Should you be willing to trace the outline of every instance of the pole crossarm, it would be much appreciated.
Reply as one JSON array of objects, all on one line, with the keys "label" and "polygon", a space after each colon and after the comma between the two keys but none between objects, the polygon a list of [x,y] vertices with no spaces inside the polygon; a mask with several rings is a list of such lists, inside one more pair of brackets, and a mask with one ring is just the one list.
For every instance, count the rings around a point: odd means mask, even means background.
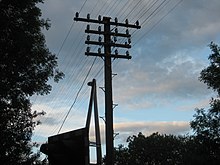
[{"label": "pole crossarm", "polygon": [[131,45],[127,44],[121,44],[112,42],[108,43],[96,41],[85,41],[85,44],[100,45],[100,46],[104,45],[108,45],[114,47],[129,48],[131,48]]},{"label": "pole crossarm", "polygon": [[[92,23],[101,24],[105,24],[105,21],[103,20],[101,20],[101,16],[99,16],[97,20],[95,19],[90,19],[90,15],[88,14],[87,13],[87,18],[79,18],[79,13],[76,13],[76,17],[74,17],[74,21],[78,21]],[[117,21],[116,20],[117,19],[116,17],[114,22],[113,21],[109,21],[108,24],[111,25],[125,27],[129,28],[133,28],[140,29],[141,27],[138,22],[137,20],[135,24],[129,24],[127,20],[126,19],[125,23],[120,23]],[[111,19],[110,16],[109,18]]]},{"label": "pole crossarm", "polygon": [[[115,49],[115,54],[111,54],[112,48],[123,48],[127,49],[131,48],[131,36],[129,32],[128,28],[133,28],[140,29],[139,23],[137,20],[134,24],[130,24],[126,18],[125,23],[119,23],[117,17],[112,22],[110,17],[104,17],[102,18],[99,14],[98,19],[91,19],[89,13],[86,18],[79,18],[79,13],[77,12],[74,19],[76,21],[78,21],[90,23],[99,24],[98,30],[91,30],[89,23],[85,31],[85,32],[94,35],[99,35],[97,41],[90,41],[90,35],[87,35],[87,39],[84,44],[91,45],[98,45],[99,47],[97,53],[93,52],[90,52],[90,46],[88,46],[86,50],[85,55],[90,56],[97,56],[102,58],[104,62],[104,78],[105,84],[104,88],[105,94],[105,115],[106,149],[106,165],[114,165],[114,139],[113,118],[113,109],[117,105],[113,105],[112,86],[112,58],[116,58],[131,59],[128,49],[125,55],[121,55],[117,49]],[[118,41],[117,37],[122,37],[127,38],[127,42],[124,43],[124,44],[116,42]],[[118,32],[118,27],[126,27],[126,32],[122,33]],[[103,35],[103,42],[101,35]],[[102,29],[103,25],[105,27]],[[101,49],[104,48],[104,51]],[[111,26],[115,26],[114,28]]]},{"label": "pole crossarm", "polygon": [[[110,32],[111,37],[112,36],[121,37],[127,37],[128,38],[132,36],[130,34],[118,33]],[[86,28],[85,33],[95,34],[104,35],[105,35],[105,32],[103,31],[91,30],[87,30]]]},{"label": "pole crossarm", "polygon": [[[115,58],[131,59],[132,57],[128,55],[121,55],[117,54],[119,55],[114,54],[110,54],[110,57]],[[85,55],[90,56],[94,56],[103,57],[107,56],[103,53],[99,53],[91,52],[85,52]]]}]

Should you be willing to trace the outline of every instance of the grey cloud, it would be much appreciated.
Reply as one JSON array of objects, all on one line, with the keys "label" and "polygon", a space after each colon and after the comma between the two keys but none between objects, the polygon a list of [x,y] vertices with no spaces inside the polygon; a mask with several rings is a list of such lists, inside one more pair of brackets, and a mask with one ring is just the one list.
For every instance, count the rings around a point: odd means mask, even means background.
[{"label": "grey cloud", "polygon": [[[119,74],[113,79],[114,89],[114,101],[129,109],[139,109],[151,108],[157,105],[155,100],[178,99],[182,100],[195,98],[204,100],[210,92],[206,90],[206,86],[198,81],[199,72],[205,65],[203,51],[211,41],[216,41],[219,37],[219,18],[220,12],[219,8],[220,4],[220,0],[184,0],[181,4],[148,33],[147,32],[152,24],[147,24],[135,32],[132,36],[132,44],[135,44],[131,50],[132,59],[130,61],[122,60],[118,63],[114,62],[113,67],[113,72]],[[73,99],[88,69],[92,62],[93,58],[84,56],[85,46],[84,42],[85,38],[84,34],[85,24],[79,23],[75,23],[69,37],[66,42],[59,57],[59,65],[66,75],[65,81],[61,81],[59,85],[53,84],[54,89],[48,98],[51,102],[48,105],[55,107],[58,103],[70,107]],[[77,1],[67,0],[63,1],[57,0],[48,0],[42,7],[44,13],[43,17],[50,18],[52,25],[51,29],[45,33],[48,46],[52,52],[57,53],[73,21],[74,13],[80,9],[84,1],[76,0]],[[104,0],[100,2],[90,17],[95,17],[97,14],[106,15],[108,10],[108,4],[103,8],[98,8],[104,4]],[[96,1],[89,1],[80,14],[84,16],[95,7]],[[53,116],[49,116],[47,121],[50,126],[58,122]],[[118,4],[111,16],[114,18],[121,7],[122,3]],[[179,127],[176,131],[171,125],[165,129],[173,133],[168,128],[173,128],[174,133],[181,129],[184,131],[186,127]],[[136,20],[136,12],[129,15],[129,19]],[[96,65],[102,66],[103,62],[100,58]],[[74,120],[81,121],[84,119],[74,116]],[[140,129],[146,133],[146,124]],[[132,130],[125,130],[122,134],[130,133]],[[90,81],[96,73],[91,73],[89,80]],[[149,131],[157,131],[158,129],[151,130],[149,126]],[[156,126],[151,125],[151,128],[156,128]],[[45,133],[53,127],[49,127]],[[183,110],[189,107],[182,107]],[[126,12],[121,18],[126,16]],[[139,24],[143,24],[142,19]],[[85,101],[85,97],[80,99]],[[128,127],[122,129],[130,129]],[[43,102],[47,99],[42,99]],[[139,40],[141,36],[143,39]]]},{"label": "grey cloud", "polygon": [[45,116],[47,117],[42,117],[40,120],[42,124],[46,125],[50,125],[54,126],[55,125],[59,125],[60,124],[60,120],[59,122],[57,115],[56,117],[54,116],[55,117],[51,116]]},{"label": "grey cloud", "polygon": [[118,140],[122,142],[125,142],[128,137],[129,136],[136,135],[140,132],[141,132],[145,135],[148,136],[153,133],[158,132],[161,134],[165,134],[182,135],[189,133],[190,129],[189,122],[181,121],[175,121],[171,122],[167,121],[157,121],[153,122],[138,122],[120,123],[116,123],[114,127],[115,127],[115,131],[119,133]]},{"label": "grey cloud", "polygon": [[[120,78],[115,78],[115,86],[116,100],[120,100],[125,103],[132,104],[132,100],[141,106],[144,98],[149,97],[145,101],[147,102],[150,97],[163,98],[163,97],[168,99],[173,98],[188,99],[204,97],[209,92],[211,93],[204,84],[198,81],[199,71],[203,65],[191,59],[184,59],[177,57],[176,59],[172,58],[166,60],[156,64],[153,69],[147,67],[143,68],[133,67],[125,72],[121,74],[119,74]],[[142,98],[142,101],[137,99],[134,98]],[[130,66],[125,66],[128,68]],[[131,65],[135,65],[134,63]]]},{"label": "grey cloud", "polygon": [[[140,132],[141,132],[145,135],[148,136],[153,133],[158,132],[161,134],[165,134],[182,135],[189,133],[190,129],[189,122],[181,121],[159,121],[155,121],[153,122],[125,122],[115,123],[114,126],[114,132],[119,134],[116,138],[117,142],[122,143],[126,142],[126,140],[129,136],[136,135]],[[101,130],[100,128],[101,135],[101,139],[102,143],[105,143],[105,132],[104,125],[101,125]],[[95,139],[95,133],[94,131],[90,131],[90,140],[94,141]],[[90,129],[90,130],[94,130],[94,126],[93,125]]]}]

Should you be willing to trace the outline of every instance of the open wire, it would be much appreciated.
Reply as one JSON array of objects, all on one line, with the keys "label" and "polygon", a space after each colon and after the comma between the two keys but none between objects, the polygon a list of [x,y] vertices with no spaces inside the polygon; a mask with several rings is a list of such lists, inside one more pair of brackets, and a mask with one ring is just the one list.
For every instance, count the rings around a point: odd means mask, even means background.
[{"label": "open wire", "polygon": [[[137,16],[136,14],[134,19],[137,17],[140,18],[140,17],[144,17],[144,26],[150,23],[146,20],[149,20],[149,16],[144,9],[144,7],[140,9],[141,8],[139,6],[139,5],[136,4],[139,2],[135,3],[133,8],[129,8],[132,10],[129,12],[125,12],[127,13],[121,12],[124,11],[126,9],[124,5],[123,11],[122,9],[117,12],[117,17],[124,17],[125,14],[127,14],[127,16],[132,16],[135,11],[139,9],[139,12]],[[147,30],[144,35],[139,36],[139,34],[137,37],[137,33],[133,33],[137,38],[133,45],[134,46],[139,42],[151,31],[177,6],[182,0],[180,0],[178,4],[177,4],[165,15],[158,20],[154,24],[150,29],[151,30]],[[75,88],[79,88],[77,86],[81,87],[79,89],[73,104],[71,106],[67,114],[66,114],[58,133],[60,132],[64,124],[68,117],[71,110],[77,101],[78,104],[79,100],[79,95],[81,96],[83,91],[85,90],[82,90],[84,84],[87,78],[89,73],[88,72],[86,78],[84,79],[84,83],[80,86],[80,84],[74,86],[76,86]],[[111,4],[110,5],[107,3],[103,3],[103,4],[97,14],[106,14],[102,12],[106,12],[108,9],[108,8],[112,8],[113,9],[108,11],[108,13],[111,15],[115,15],[116,12],[112,13],[109,12],[112,11],[116,11],[111,6],[113,6],[116,1],[112,1],[110,2]],[[88,61],[84,61],[82,58],[77,56],[77,58],[81,58],[77,60],[77,65],[74,66],[72,74],[78,71],[76,69],[78,65],[84,66],[82,68],[83,71]],[[65,44],[68,37],[73,28],[74,22],[73,22],[68,32],[66,37],[63,42],[59,50],[58,54],[60,54],[61,50],[63,49],[63,45]],[[76,46],[74,52],[77,54],[81,54],[82,48],[81,46]],[[97,78],[101,76],[101,71],[103,68],[103,67],[99,69],[101,70],[95,70],[93,69],[97,74],[94,76],[97,77]],[[81,12],[86,4],[86,2],[89,0],[85,0],[79,12]],[[76,74],[80,77],[85,77],[83,76],[87,73],[80,72],[82,74]],[[155,18],[154,14],[158,13],[156,11],[150,16]],[[80,37],[80,40],[74,40],[77,41],[81,41],[82,37]],[[77,45],[81,44],[83,42],[76,43],[78,43]],[[97,0],[101,3],[103,1]],[[68,61],[72,63],[72,60]],[[129,1],[130,3],[131,5],[131,1]],[[149,2],[153,2],[155,1],[151,1]],[[90,72],[92,68],[91,68],[89,72]],[[92,62],[95,63],[95,61]],[[59,128],[58,126],[57,130]],[[106,0],[109,1],[111,0]],[[96,2],[96,4],[95,7],[97,4]],[[106,7],[104,6],[107,6],[107,8]],[[75,58],[74,61],[76,60]]]},{"label": "open wire", "polygon": [[88,0],[85,0],[82,6],[79,11],[79,14],[81,12],[87,1]]},{"label": "open wire", "polygon": [[89,69],[89,70],[85,78],[84,79],[82,84],[80,88],[77,93],[73,103],[67,113],[59,129],[57,134],[59,134],[68,116],[76,102],[79,95],[88,77],[91,71],[91,70],[93,67],[97,58],[96,56],[95,59],[94,59],[92,64],[90,68]]}]

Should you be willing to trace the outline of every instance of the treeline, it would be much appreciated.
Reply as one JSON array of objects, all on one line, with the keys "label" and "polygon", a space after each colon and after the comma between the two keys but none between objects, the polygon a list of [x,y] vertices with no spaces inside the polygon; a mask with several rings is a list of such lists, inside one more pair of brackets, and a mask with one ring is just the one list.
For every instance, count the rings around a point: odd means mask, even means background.
[{"label": "treeline", "polygon": [[115,150],[115,165],[149,165],[162,164],[160,165],[169,164],[177,164],[192,165],[198,164],[211,165],[220,164],[220,96],[220,48],[216,43],[211,42],[209,46],[212,52],[209,57],[210,63],[208,67],[201,71],[200,75],[199,80],[207,84],[208,88],[213,89],[214,92],[218,92],[216,98],[210,98],[210,108],[206,110],[207,109],[196,109],[196,113],[193,115],[194,119],[190,123],[193,135],[180,136],[168,135],[162,135],[155,133],[149,136],[145,136],[141,133],[128,137],[127,142],[128,142],[128,146],[119,145]]}]

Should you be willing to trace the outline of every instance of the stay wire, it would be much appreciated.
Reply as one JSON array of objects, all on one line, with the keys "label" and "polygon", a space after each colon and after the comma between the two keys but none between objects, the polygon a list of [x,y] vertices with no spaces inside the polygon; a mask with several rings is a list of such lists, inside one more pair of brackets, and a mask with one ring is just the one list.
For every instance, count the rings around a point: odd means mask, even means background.
[{"label": "stay wire", "polygon": [[[141,40],[142,40],[143,37],[147,35],[146,34],[147,34],[155,28],[156,25],[160,23],[158,22],[161,22],[164,18],[165,17],[167,16],[165,16],[163,17],[151,28],[151,29],[147,31],[147,33],[146,32],[145,35],[141,37],[135,42],[134,41],[134,45],[132,46],[134,46]],[[85,5],[87,1],[88,0],[86,0],[80,10],[81,11]],[[170,12],[165,15],[168,15],[175,7],[170,11]],[[98,72],[97,76],[101,73],[99,72]],[[70,33],[70,32],[72,28],[71,28],[68,33]],[[61,127],[59,131],[62,129]],[[65,120],[63,123],[64,125]],[[179,1],[181,2],[183,0]],[[66,39],[68,37],[67,35]],[[61,47],[60,51],[62,49]],[[104,8],[99,8],[102,9]],[[64,43],[67,41],[63,42]],[[67,114],[67,116],[66,119],[68,116]],[[176,6],[178,5],[174,5]],[[146,13],[145,14],[146,16]],[[81,91],[80,92],[81,94]],[[78,100],[77,101],[78,103]]]},{"label": "stay wire", "polygon": [[87,1],[88,0],[85,0],[80,10],[79,9],[79,14],[81,12]]},{"label": "stay wire", "polygon": [[76,102],[79,95],[88,77],[91,71],[91,70],[93,67],[97,58],[96,56],[95,59],[94,59],[92,64],[91,67],[90,67],[88,72],[79,90],[77,93],[74,101],[67,113],[62,123],[60,128],[59,129],[57,134],[59,134],[68,116]]},{"label": "stay wire", "polygon": [[133,45],[134,46],[140,41],[150,32],[165,18],[166,17],[181,3],[182,3],[183,0],[181,0],[173,6],[168,12],[155,23],[149,30],[136,41]]},{"label": "stay wire", "polygon": [[57,54],[58,57],[60,53],[63,48],[64,45],[66,41],[70,34],[70,32],[71,32],[74,25],[74,22],[72,22],[72,23],[69,30],[68,31],[66,36],[63,41],[59,50]]},{"label": "stay wire", "polygon": [[[76,22],[73,21],[63,41],[64,42],[62,42],[60,47],[57,53],[57,56],[59,56],[61,52],[62,51],[65,44],[68,38],[69,37],[72,30],[74,26],[74,23]],[[85,0],[79,11],[79,14],[83,9],[88,0]],[[36,97],[34,102],[36,102],[37,99],[37,95]]]}]

